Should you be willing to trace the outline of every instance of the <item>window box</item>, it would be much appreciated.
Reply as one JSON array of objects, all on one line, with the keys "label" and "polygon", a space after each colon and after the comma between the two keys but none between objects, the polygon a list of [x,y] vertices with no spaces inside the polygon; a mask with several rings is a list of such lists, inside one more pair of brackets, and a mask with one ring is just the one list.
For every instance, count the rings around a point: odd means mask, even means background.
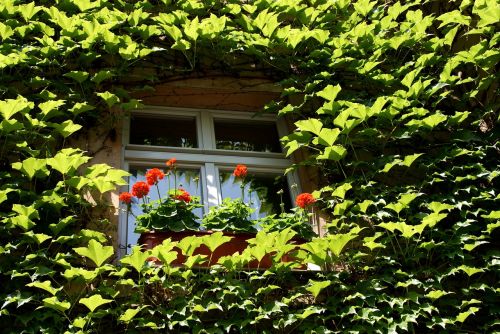
[{"label": "window box", "polygon": [[[254,238],[256,234],[248,233],[223,232],[223,236],[228,236],[233,239],[221,245],[211,254],[210,250],[203,244],[194,251],[194,255],[207,255],[211,262],[207,262],[200,264],[200,267],[208,267],[216,264],[221,257],[226,256],[230,256],[237,252],[242,253],[248,245],[248,240]],[[153,232],[142,233],[138,241],[145,251],[151,249],[160,244],[165,240],[169,238],[173,241],[177,242],[186,237],[192,236],[196,236],[200,237],[210,235],[216,232],[208,231],[185,231],[177,232],[169,231],[165,232],[151,231]],[[247,268],[254,269],[256,268],[263,269],[271,268],[272,264],[271,254],[267,254],[260,262],[253,260],[247,264]],[[173,266],[181,266],[185,262],[186,258],[177,247],[173,249],[177,252],[177,258],[170,264]],[[285,254],[280,261],[284,262],[291,262],[293,259],[291,255]],[[290,241],[297,245],[307,242],[300,238],[294,238]]]}]

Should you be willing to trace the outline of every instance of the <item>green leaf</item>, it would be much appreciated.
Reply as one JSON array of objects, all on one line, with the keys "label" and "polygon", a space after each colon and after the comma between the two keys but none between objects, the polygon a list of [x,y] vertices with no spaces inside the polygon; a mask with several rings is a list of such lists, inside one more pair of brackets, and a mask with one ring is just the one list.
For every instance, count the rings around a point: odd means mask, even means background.
[{"label": "green leaf", "polygon": [[337,138],[340,133],[340,129],[337,128],[333,129],[326,128],[322,128],[318,136],[318,143],[324,146],[333,146]]},{"label": "green leaf", "polygon": [[100,294],[95,294],[88,298],[81,298],[78,303],[85,305],[92,313],[97,308],[105,304],[112,302],[114,300],[105,299],[104,300]]},{"label": "green leaf", "polygon": [[75,170],[80,166],[88,161],[91,157],[84,157],[80,150],[70,149],[63,149],[58,152],[53,158],[47,159],[47,164],[62,174],[66,174],[73,170]]},{"label": "green leaf", "polygon": [[34,108],[34,103],[28,101],[25,97],[19,96],[15,99],[0,100],[0,113],[2,117],[6,120],[10,119],[14,115],[20,112],[24,114],[25,113],[30,110]]},{"label": "green leaf", "polygon": [[315,299],[317,297],[321,291],[322,290],[332,284],[332,281],[328,280],[322,281],[316,281],[310,280],[310,284],[307,288],[306,286],[306,290],[312,293]]},{"label": "green leaf", "polygon": [[445,295],[449,294],[451,292],[447,292],[442,290],[433,290],[426,294],[425,296],[433,300],[433,301],[438,299]]},{"label": "green leaf", "polygon": [[11,36],[12,36],[14,32],[13,31],[11,27],[0,22],[0,38],[1,36],[2,40],[5,40]]},{"label": "green leaf", "polygon": [[224,236],[222,232],[218,231],[218,232],[213,233],[210,235],[203,238],[203,244],[208,247],[211,252],[213,252],[220,246],[225,243],[229,242],[232,238],[228,236]]},{"label": "green leaf", "polygon": [[48,171],[46,167],[47,163],[47,159],[39,159],[31,157],[26,159],[22,162],[17,162],[12,164],[12,168],[20,171],[31,179],[36,175],[39,177],[43,177],[48,175]]},{"label": "green leaf", "polygon": [[323,153],[317,156],[317,159],[322,160],[326,159],[330,160],[337,161],[341,160],[347,153],[347,151],[343,146],[339,145],[332,145],[334,146],[326,147]]},{"label": "green leaf", "polygon": [[328,235],[329,249],[335,257],[339,257],[339,256],[344,248],[347,244],[348,242],[358,237],[358,232],[362,229],[358,228],[355,228],[357,229],[353,229],[348,233],[344,234],[340,234]]},{"label": "green leaf", "polygon": [[469,276],[469,277],[477,273],[484,272],[484,270],[480,268],[476,268],[467,266],[466,265],[462,265],[453,270],[453,272],[457,270],[461,270]]},{"label": "green leaf", "polygon": [[331,195],[334,196],[344,199],[345,197],[346,192],[353,188],[352,187],[351,183],[345,183],[340,186],[335,188]]},{"label": "green leaf", "polygon": [[99,267],[109,258],[114,254],[113,246],[104,246],[97,241],[92,239],[88,242],[88,247],[83,247],[73,248],[76,253],[80,255],[88,258],[94,262],[97,267]]},{"label": "green leaf", "polygon": [[80,125],[76,124],[71,120],[67,120],[61,123],[62,124],[51,123],[52,127],[58,132],[65,138],[66,138],[75,132],[81,129],[83,127]]},{"label": "green leaf", "polygon": [[317,95],[329,101],[334,101],[341,89],[340,85],[337,84],[336,86],[330,85],[327,86],[322,90],[315,95]]},{"label": "green leaf", "polygon": [[118,320],[126,323],[130,322],[141,310],[140,306],[139,308],[132,309],[132,308],[127,309],[119,318]]},{"label": "green leaf", "polygon": [[77,102],[79,103],[75,103],[75,105],[70,109],[69,110],[72,114],[76,116],[82,113],[88,111],[96,109],[94,108],[96,107],[87,104],[87,102],[82,102],[84,103]]},{"label": "green leaf", "polygon": [[7,194],[11,192],[15,190],[11,188],[8,188],[4,190],[0,190],[0,203],[1,203],[8,199],[8,198]]},{"label": "green leaf", "polygon": [[63,312],[69,309],[71,305],[69,302],[65,301],[59,301],[57,297],[53,296],[54,297],[49,297],[42,300],[45,307],[47,307],[51,308],[60,312]]},{"label": "green leaf", "polygon": [[70,78],[76,81],[81,84],[83,82],[88,78],[89,74],[88,72],[82,71],[71,71],[69,72],[64,74],[63,76]]},{"label": "green leaf", "polygon": [[45,241],[51,239],[51,236],[41,233],[34,233],[33,231],[29,231],[29,232],[22,233],[27,236],[37,243],[39,245]]},{"label": "green leaf", "polygon": [[441,28],[446,25],[452,23],[456,23],[469,26],[471,19],[471,18],[462,14],[461,14],[459,10],[453,10],[455,11],[448,12],[443,14],[436,18],[438,20],[442,22],[440,26],[437,28]]},{"label": "green leaf", "polygon": [[55,236],[56,236],[67,226],[76,221],[75,216],[67,216],[67,217],[60,219],[58,223],[51,223],[49,226],[50,229],[54,235]]},{"label": "green leaf", "polygon": [[319,136],[323,125],[321,121],[318,119],[314,119],[310,118],[308,119],[295,122],[295,124],[299,130],[304,131],[308,131],[313,133]]},{"label": "green leaf", "polygon": [[470,309],[464,312],[462,312],[456,317],[455,321],[457,321],[463,323],[471,314],[475,314],[475,312],[479,311],[479,308],[477,307],[471,307]]},{"label": "green leaf", "polygon": [[450,210],[454,208],[454,206],[449,204],[437,202],[430,202],[432,203],[428,204],[429,209],[436,213],[440,213],[442,211],[446,210]]},{"label": "green leaf", "polygon": [[481,217],[488,219],[500,219],[500,210],[495,210],[497,211],[492,211],[487,215],[481,215]]},{"label": "green leaf", "polygon": [[182,253],[187,256],[192,256],[194,252],[203,242],[203,238],[202,238],[195,236],[184,237],[178,244],[177,247],[182,250]]},{"label": "green leaf", "polygon": [[112,71],[108,70],[102,70],[98,72],[94,74],[94,75],[91,79],[91,81],[95,82],[98,85],[103,81],[107,79],[111,78],[115,75],[114,74]]},{"label": "green leaf", "polygon": [[106,103],[108,107],[111,107],[120,101],[120,99],[114,94],[108,91],[100,93],[96,93],[97,95],[103,99]]},{"label": "green leaf", "polygon": [[39,282],[41,281],[36,281],[32,283],[26,284],[26,286],[30,287],[34,287],[42,289],[48,292],[54,296],[57,295],[55,294],[63,288],[61,287],[57,289],[53,287],[52,288],[51,281],[46,280],[48,281]]},{"label": "green leaf", "polygon": [[120,261],[122,264],[126,264],[132,266],[136,271],[140,273],[142,268],[144,267],[146,260],[150,255],[146,252],[142,252],[140,246],[134,246],[132,249],[132,253],[121,259]]},{"label": "green leaf", "polygon": [[12,120],[2,120],[0,123],[0,132],[4,134],[8,134],[12,132],[18,131],[24,128],[24,127],[23,123],[19,122],[15,119],[10,119]]}]

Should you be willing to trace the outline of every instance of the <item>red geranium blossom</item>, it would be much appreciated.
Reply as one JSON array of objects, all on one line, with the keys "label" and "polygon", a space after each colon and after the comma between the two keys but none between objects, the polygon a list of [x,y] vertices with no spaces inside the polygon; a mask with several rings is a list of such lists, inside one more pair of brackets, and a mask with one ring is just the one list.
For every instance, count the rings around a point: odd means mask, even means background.
[{"label": "red geranium blossom", "polygon": [[296,198],[296,205],[300,207],[300,208],[304,208],[316,202],[316,200],[311,193],[300,193]]},{"label": "red geranium blossom", "polygon": [[129,204],[131,203],[133,195],[128,192],[122,192],[119,196],[119,200],[124,203]]},{"label": "red geranium blossom", "polygon": [[237,178],[245,178],[248,172],[246,165],[238,164],[235,169],[234,168],[233,175]]},{"label": "red geranium blossom", "polygon": [[171,167],[169,168],[174,168],[177,161],[177,159],[176,158],[172,158],[167,161],[166,162],[166,166]]},{"label": "red geranium blossom", "polygon": [[146,182],[140,181],[138,182],[136,182],[132,187],[132,195],[138,198],[141,198],[145,196],[149,193],[150,187]]},{"label": "red geranium blossom", "polygon": [[161,170],[157,168],[153,168],[153,169],[148,170],[145,176],[146,176],[147,183],[150,185],[153,185],[157,183],[158,181],[163,179],[165,175]]},{"label": "red geranium blossom", "polygon": [[189,193],[184,189],[183,188],[179,188],[176,192],[174,196],[175,199],[188,203],[191,201],[191,197]]}]

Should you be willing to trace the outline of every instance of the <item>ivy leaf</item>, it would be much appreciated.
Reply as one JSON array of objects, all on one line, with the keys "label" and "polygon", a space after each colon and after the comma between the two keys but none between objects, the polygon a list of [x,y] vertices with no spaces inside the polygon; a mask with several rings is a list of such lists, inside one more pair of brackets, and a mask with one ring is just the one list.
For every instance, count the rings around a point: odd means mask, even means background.
[{"label": "ivy leaf", "polygon": [[92,313],[97,308],[105,304],[112,302],[114,300],[105,299],[104,300],[100,294],[95,294],[88,298],[81,298],[79,302],[79,303],[85,305]]},{"label": "ivy leaf", "polygon": [[83,82],[88,78],[89,74],[88,72],[84,71],[71,71],[69,72],[64,74],[63,76],[70,78],[76,81],[81,84]]},{"label": "ivy leaf", "polygon": [[88,247],[84,247],[72,248],[78,254],[86,257],[93,261],[98,268],[108,259],[114,254],[113,246],[104,246],[99,242],[93,239],[88,242]]},{"label": "ivy leaf", "polygon": [[54,297],[49,297],[42,300],[45,307],[48,307],[60,312],[63,312],[70,308],[71,304],[69,302],[65,301],[59,301],[57,297],[53,296]]},{"label": "ivy leaf", "polygon": [[305,289],[313,294],[314,298],[318,298],[317,297],[321,291],[322,290],[332,284],[332,281],[328,280],[322,281],[316,281],[310,280],[310,285],[307,287]]},{"label": "ivy leaf", "polygon": [[463,323],[470,315],[475,313],[475,312],[479,311],[479,308],[477,307],[471,307],[470,309],[464,312],[462,312],[456,317],[455,321],[457,321]]},{"label": "ivy leaf", "polygon": [[343,146],[339,145],[332,145],[334,146],[326,147],[323,153],[317,156],[317,159],[322,160],[326,159],[330,160],[337,161],[341,160],[347,153],[347,151]]},{"label": "ivy leaf", "polygon": [[12,168],[20,171],[27,176],[31,180],[35,175],[39,177],[44,177],[48,175],[48,171],[46,167],[47,163],[47,159],[39,159],[31,157],[26,159],[22,162],[17,162],[12,164]]},{"label": "ivy leaf", "polygon": [[487,215],[481,215],[481,217],[488,219],[500,219],[500,210],[496,210],[498,211],[492,211]]},{"label": "ivy leaf", "polygon": [[0,122],[0,132],[4,133],[2,134],[7,134],[16,131],[18,131],[24,128],[24,127],[23,123],[19,122],[15,119],[10,119],[12,120],[4,120]]},{"label": "ivy leaf", "polygon": [[11,188],[8,188],[4,190],[0,190],[0,203],[1,203],[8,199],[8,198],[7,194],[11,192],[15,190]]},{"label": "ivy leaf", "polygon": [[27,236],[34,241],[39,245],[45,241],[51,239],[51,236],[48,235],[43,233],[34,233],[33,231],[29,231],[29,232],[22,233]]},{"label": "ivy leaf", "polygon": [[427,297],[434,301],[440,298],[445,295],[449,294],[451,292],[448,292],[440,290],[434,290],[432,291],[431,291],[425,295]]},{"label": "ivy leaf", "polygon": [[360,229],[354,229],[349,232],[350,233],[343,234],[339,234],[329,235],[328,238],[329,245],[329,249],[335,257],[339,257],[339,256],[344,248],[347,244],[348,242],[356,238]]},{"label": "ivy leaf", "polygon": [[322,122],[320,120],[316,119],[309,118],[310,119],[295,122],[295,124],[299,130],[304,131],[308,131],[313,133],[319,136],[321,130],[323,126]]},{"label": "ivy leaf", "polygon": [[134,246],[132,249],[132,254],[128,255],[119,261],[123,264],[127,264],[133,267],[136,271],[140,273],[142,268],[145,264],[146,260],[150,255],[146,252],[142,252],[140,246]]},{"label": "ivy leaf", "polygon": [[90,105],[85,102],[82,103],[78,102],[79,103],[75,103],[75,105],[70,109],[69,110],[72,114],[76,116],[82,113],[87,111],[94,110],[95,108],[95,107]]},{"label": "ivy leaf", "polygon": [[74,222],[76,217],[74,216],[67,216],[67,217],[60,219],[58,223],[51,223],[49,226],[50,229],[55,236],[56,236],[67,226]]},{"label": "ivy leaf", "polygon": [[15,99],[0,100],[0,113],[4,120],[8,120],[14,115],[20,112],[24,113],[34,108],[34,103],[28,101],[25,97],[19,96]]},{"label": "ivy leaf", "polygon": [[57,295],[55,294],[63,288],[61,287],[57,289],[53,287],[52,288],[51,281],[46,280],[48,281],[39,282],[41,281],[36,281],[32,283],[27,284],[26,286],[30,287],[34,287],[42,289],[48,292],[54,296]]},{"label": "ivy leaf", "polygon": [[111,107],[120,101],[120,99],[114,94],[108,91],[105,92],[97,93],[96,94],[103,99],[106,103],[108,107]]},{"label": "ivy leaf", "polygon": [[[333,146],[337,138],[341,131],[337,128],[333,129],[326,128],[322,128],[319,133],[318,137],[318,143],[324,146]],[[317,144],[316,141],[315,144]]]},{"label": "ivy leaf", "polygon": [[55,123],[51,123],[52,127],[58,132],[65,138],[69,137],[70,135],[79,130],[83,127],[82,126],[78,124],[74,124],[72,120],[67,120],[59,124]]},{"label": "ivy leaf", "polygon": [[119,318],[118,320],[126,323],[130,322],[141,310],[142,308],[139,307],[139,308],[132,309],[132,308],[127,309]]},{"label": "ivy leaf", "polygon": [[14,34],[13,30],[10,26],[6,25],[1,22],[0,23],[0,37],[2,37],[2,40],[5,40]]},{"label": "ivy leaf", "polygon": [[438,20],[442,22],[440,26],[437,28],[441,28],[446,25],[452,23],[456,23],[469,26],[471,19],[471,18],[462,14],[461,14],[459,10],[453,10],[455,11],[448,12],[443,14],[436,18]]},{"label": "ivy leaf", "polygon": [[345,197],[346,192],[353,188],[352,187],[351,183],[345,183],[340,186],[336,187],[334,191],[333,191],[331,195],[334,196],[344,199]]},{"label": "ivy leaf", "polygon": [[317,95],[329,101],[334,101],[341,89],[340,85],[337,84],[336,86],[330,85],[327,86],[322,90],[315,95]]},{"label": "ivy leaf", "polygon": [[102,70],[98,72],[94,74],[94,75],[91,79],[91,81],[95,82],[98,85],[103,81],[107,79],[111,78],[115,75],[114,74],[112,71],[108,70]]},{"label": "ivy leaf", "polygon": [[228,236],[224,236],[222,232],[218,231],[218,232],[213,233],[210,235],[203,238],[203,244],[208,247],[211,252],[214,252],[218,247],[227,242],[231,240],[232,238]]},{"label": "ivy leaf", "polygon": [[439,213],[442,211],[446,210],[450,210],[454,208],[454,206],[449,204],[437,202],[435,201],[428,204],[429,209],[433,211],[435,213]]},{"label": "ivy leaf", "polygon": [[469,277],[477,273],[484,272],[484,270],[480,268],[476,268],[464,265],[462,265],[452,270],[452,272],[454,272],[458,270],[460,270],[467,274]]}]

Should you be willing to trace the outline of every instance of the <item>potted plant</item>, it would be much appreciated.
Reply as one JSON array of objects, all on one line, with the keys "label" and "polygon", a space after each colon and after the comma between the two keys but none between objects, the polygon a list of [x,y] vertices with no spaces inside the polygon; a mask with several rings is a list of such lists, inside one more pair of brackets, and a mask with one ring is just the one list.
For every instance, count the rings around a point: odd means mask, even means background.
[{"label": "potted plant", "polygon": [[[245,182],[248,171],[245,165],[237,165],[233,173],[234,177],[239,180],[242,193],[241,198],[235,199],[226,198],[219,206],[214,207],[203,217],[201,227],[197,221],[198,217],[193,213],[194,209],[201,206],[197,198],[193,197],[185,190],[181,188],[169,189],[165,197],[160,197],[158,183],[166,177],[175,176],[175,158],[166,162],[169,169],[166,173],[156,168],[148,170],[146,174],[146,182],[140,181],[134,184],[130,193],[126,192],[120,194],[120,200],[126,204],[128,213],[133,215],[131,207],[134,202],[138,203],[142,209],[142,214],[134,216],[136,223],[136,232],[141,233],[139,243],[146,249],[151,249],[160,244],[168,238],[172,241],[179,241],[188,236],[207,236],[217,232],[222,232],[224,236],[230,237],[229,241],[210,252],[206,246],[202,245],[197,248],[193,255],[199,254],[206,255],[211,261],[203,265],[208,266],[216,263],[220,257],[234,254],[236,252],[243,252],[248,245],[250,240],[254,238],[258,227],[270,232],[278,231],[290,228],[298,234],[292,241],[296,244],[303,243],[314,235],[311,225],[307,223],[308,219],[307,208],[316,201],[311,194],[302,194],[297,197],[296,203],[298,208],[293,209],[293,213],[285,213],[282,205],[282,211],[280,215],[273,215],[253,221],[249,218],[254,209],[244,202],[244,196]],[[270,254],[258,262],[253,261],[249,266],[263,268],[270,267],[272,263]],[[156,187],[159,195],[159,200],[151,200],[148,195],[152,187]],[[185,258],[177,248],[178,257],[172,264],[181,266]]]}]

